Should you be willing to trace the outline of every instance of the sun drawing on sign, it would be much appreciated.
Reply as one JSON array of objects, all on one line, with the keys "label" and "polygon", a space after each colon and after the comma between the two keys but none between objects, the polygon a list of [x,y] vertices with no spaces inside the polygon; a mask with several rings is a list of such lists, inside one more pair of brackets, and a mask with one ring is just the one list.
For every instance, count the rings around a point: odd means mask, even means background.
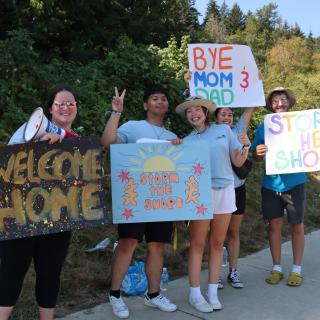
[{"label": "sun drawing on sign", "polygon": [[166,145],[158,144],[153,146],[149,145],[145,148],[139,147],[138,150],[138,155],[129,159],[134,165],[129,171],[143,172],[168,171],[185,171],[190,170],[190,168],[182,167],[176,167],[175,161],[179,159],[184,155],[184,151],[176,152],[176,146],[170,145]]}]

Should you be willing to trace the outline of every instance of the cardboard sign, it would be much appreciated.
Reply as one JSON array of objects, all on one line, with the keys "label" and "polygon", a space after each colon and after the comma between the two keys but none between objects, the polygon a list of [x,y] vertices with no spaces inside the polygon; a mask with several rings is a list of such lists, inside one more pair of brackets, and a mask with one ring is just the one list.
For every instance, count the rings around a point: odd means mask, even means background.
[{"label": "cardboard sign", "polygon": [[265,143],[268,147],[268,151],[266,155],[266,174],[276,174],[317,171],[320,170],[320,109],[312,109],[303,111],[277,113],[266,115],[264,120],[265,132]]},{"label": "cardboard sign", "polygon": [[80,139],[66,139],[61,143],[50,144],[46,141],[13,145],[0,148],[0,240],[12,239],[65,231],[73,229],[84,228],[107,223],[107,212],[105,204],[105,197],[102,182],[101,152],[99,144],[99,138],[91,137],[85,137]]},{"label": "cardboard sign", "polygon": [[242,107],[265,106],[265,101],[262,80],[259,79],[259,73],[252,53],[250,47],[242,45],[218,44],[199,43],[188,45],[188,52],[189,68],[192,72],[192,78],[189,82],[190,94],[192,96],[197,95],[213,101],[220,107],[226,107],[230,108],[237,107]]},{"label": "cardboard sign", "polygon": [[120,223],[188,220],[209,219],[213,217],[210,163],[208,146],[203,142],[185,142],[178,146],[174,146],[170,143],[147,143],[111,145],[112,204],[113,212],[113,223]]}]

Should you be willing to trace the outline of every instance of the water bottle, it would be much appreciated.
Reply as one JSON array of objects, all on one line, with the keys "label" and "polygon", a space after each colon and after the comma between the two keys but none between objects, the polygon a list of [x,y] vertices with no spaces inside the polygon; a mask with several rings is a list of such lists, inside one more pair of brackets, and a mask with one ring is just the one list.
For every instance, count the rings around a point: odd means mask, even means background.
[{"label": "water bottle", "polygon": [[223,247],[223,251],[222,264],[223,267],[227,266],[228,262],[228,252],[226,247]]},{"label": "water bottle", "polygon": [[162,276],[161,274],[160,283],[160,290],[163,291],[167,291],[168,287],[169,280],[169,276],[168,271],[166,267],[163,267]]}]

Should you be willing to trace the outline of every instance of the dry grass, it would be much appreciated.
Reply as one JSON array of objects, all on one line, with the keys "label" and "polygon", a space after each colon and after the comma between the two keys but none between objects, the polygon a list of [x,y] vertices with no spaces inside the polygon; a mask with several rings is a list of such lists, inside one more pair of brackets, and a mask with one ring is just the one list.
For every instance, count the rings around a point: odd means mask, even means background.
[{"label": "dry grass", "polygon": [[[110,283],[110,268],[112,253],[112,245],[104,251],[99,251],[88,254],[84,250],[93,246],[106,237],[116,240],[116,226],[108,225],[93,229],[83,230],[73,232],[72,245],[63,271],[59,301],[57,309],[57,317],[99,304],[106,301],[106,296]],[[246,213],[241,232],[241,257],[254,252],[267,246],[267,227],[260,214],[260,189],[263,172],[263,164],[258,164],[248,178],[247,187],[248,199]],[[183,276],[187,274],[188,231],[184,223],[180,222],[178,225],[179,231],[177,252],[173,253],[171,247],[167,247],[165,263],[168,267],[171,279]],[[305,223],[307,233],[320,226],[320,205],[319,179],[317,175],[313,174],[309,177]],[[15,309],[12,319],[18,320],[30,320],[36,318],[37,310],[34,301],[34,272],[31,268],[25,281],[23,292]],[[145,245],[141,244],[135,252],[134,260],[143,260],[145,256]],[[283,233],[284,240],[289,238],[288,228],[284,228]]]}]

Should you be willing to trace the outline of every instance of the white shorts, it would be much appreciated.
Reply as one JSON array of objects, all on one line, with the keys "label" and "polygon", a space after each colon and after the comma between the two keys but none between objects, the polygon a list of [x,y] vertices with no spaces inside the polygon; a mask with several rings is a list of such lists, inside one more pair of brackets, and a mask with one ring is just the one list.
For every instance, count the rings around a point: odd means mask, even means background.
[{"label": "white shorts", "polygon": [[227,187],[219,189],[212,189],[214,215],[217,214],[224,214],[231,213],[237,210],[236,203],[235,195],[234,182],[230,183]]}]

